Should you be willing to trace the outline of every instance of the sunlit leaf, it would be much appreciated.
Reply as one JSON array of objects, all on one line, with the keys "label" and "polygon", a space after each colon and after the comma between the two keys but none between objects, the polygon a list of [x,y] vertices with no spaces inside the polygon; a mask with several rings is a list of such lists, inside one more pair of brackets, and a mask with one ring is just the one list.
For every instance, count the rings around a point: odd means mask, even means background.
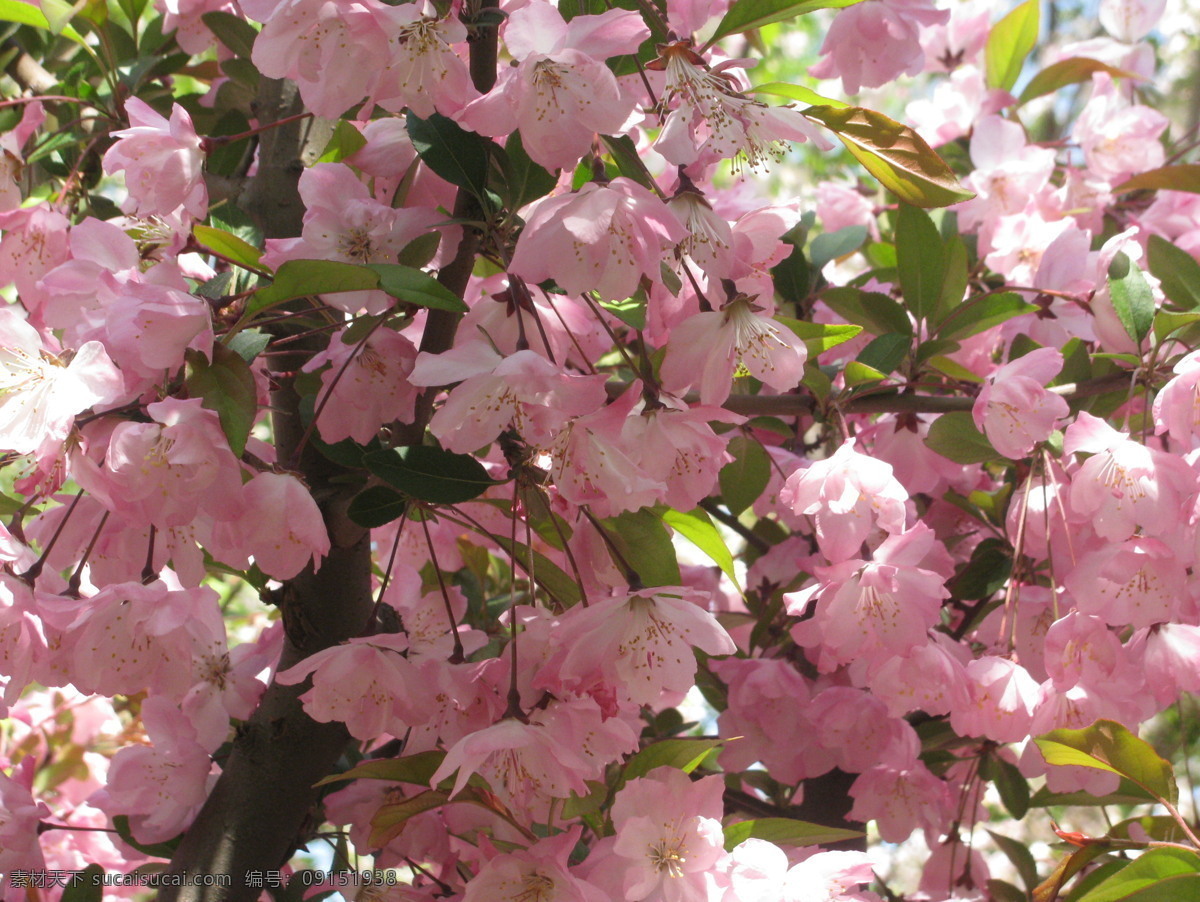
[{"label": "sunlit leaf", "polygon": [[1121,724],[1107,720],[1101,720],[1092,726],[1077,730],[1059,729],[1034,739],[1048,764],[1059,765],[1077,765],[1110,772],[1127,778],[1156,797],[1175,803],[1179,795],[1172,766],[1157,754],[1150,745],[1136,736]]},{"label": "sunlit leaf", "polygon": [[1020,75],[1026,59],[1037,42],[1040,24],[1040,0],[1026,0],[993,26],[989,34],[985,48],[985,65],[987,86],[1008,91],[1014,86]]}]

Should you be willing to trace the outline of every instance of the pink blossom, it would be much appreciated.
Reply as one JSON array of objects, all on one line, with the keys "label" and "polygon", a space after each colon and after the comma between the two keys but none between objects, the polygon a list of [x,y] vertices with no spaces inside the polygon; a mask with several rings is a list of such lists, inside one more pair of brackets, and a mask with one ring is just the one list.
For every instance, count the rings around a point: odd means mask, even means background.
[{"label": "pink blossom", "polygon": [[198,812],[216,778],[208,753],[196,742],[194,730],[174,703],[160,696],[152,696],[142,704],[142,718],[153,745],[129,746],[117,752],[109,769],[106,789],[99,803],[110,815],[123,814],[128,815],[133,835],[145,844],[170,840],[187,827]]},{"label": "pink blossom", "polygon": [[100,342],[86,342],[73,354],[55,353],[13,307],[0,308],[0,448],[23,454],[63,443],[72,428],[75,416],[92,407],[110,404],[123,397],[123,380]]},{"label": "pink blossom", "polygon": [[1097,534],[1114,542],[1128,539],[1139,527],[1146,535],[1161,535],[1177,529],[1185,499],[1195,491],[1195,476],[1180,458],[1141,445],[1090,414],[1082,411],[1066,432],[1064,449],[1067,454],[1082,452],[1092,454],[1072,477],[1069,506],[1077,515],[1091,520]]},{"label": "pink blossom", "polygon": [[123,106],[131,127],[112,133],[119,139],[104,155],[104,170],[109,173],[124,170],[132,210],[140,215],[170,215],[180,206],[195,219],[203,219],[207,214],[207,192],[202,171],[206,153],[188,114],[179,104],[173,104],[170,122],[137,97],[129,97]]},{"label": "pink blossom", "polygon": [[1156,395],[1153,404],[1153,413],[1157,433],[1166,433],[1186,449],[1193,447],[1197,436],[1200,436],[1200,350],[1190,353],[1177,362],[1173,368],[1175,375]]},{"label": "pink blossom", "polygon": [[1160,707],[1168,705],[1175,701],[1181,692],[1200,692],[1200,626],[1177,623],[1163,623],[1136,632],[1127,645],[1137,671],[1145,675],[1145,686]]},{"label": "pink blossom", "polygon": [[718,436],[709,424],[713,422],[740,423],[744,418],[719,408],[698,406],[690,408],[662,407],[645,410],[641,416],[627,418],[625,425],[629,442],[637,450],[636,461],[649,476],[662,482],[666,487],[664,498],[667,505],[681,511],[690,510],[714,490],[720,469],[731,459],[725,450],[729,435]]},{"label": "pink blossom", "polygon": [[69,219],[44,203],[0,213],[0,232],[4,232],[0,247],[0,286],[13,283],[24,307],[35,314],[48,294],[37,284],[44,274],[67,260]]},{"label": "pink blossom", "polygon": [[1139,41],[1155,28],[1162,16],[1166,6],[1166,0],[1101,0],[1098,13],[1100,23],[1110,35],[1123,42],[1132,43]]},{"label": "pink blossom", "polygon": [[419,354],[410,379],[414,385],[440,385],[459,382],[433,416],[429,427],[445,448],[464,454],[492,442],[504,429],[513,428],[533,447],[547,447],[563,432],[570,418],[599,411],[605,400],[604,377],[572,375],[565,372],[531,350],[523,350],[502,358],[482,342],[465,342],[440,355]]},{"label": "pink blossom", "polygon": [[1170,621],[1178,615],[1188,581],[1184,562],[1162,541],[1147,537],[1136,537],[1084,555],[1064,580],[1064,585],[1080,611],[1098,616],[1113,626],[1145,627]]},{"label": "pink blossom", "polygon": [[650,33],[637,12],[612,8],[599,15],[577,15],[568,24],[552,5],[537,0],[511,12],[503,32],[506,46],[519,65],[505,70],[493,90],[469,104],[456,115],[457,120],[471,130],[493,137],[507,134],[519,128],[523,144],[532,160],[551,170],[572,167],[590,148],[595,134],[618,134],[636,103],[633,94],[623,94],[614,75],[603,62],[607,57],[633,53]]},{"label": "pink blossom", "polygon": [[684,40],[661,46],[662,61],[657,64],[666,69],[665,103],[670,109],[653,147],[669,162],[682,166],[693,164],[707,165],[722,159],[735,160],[735,169],[742,158],[752,168],[764,165],[769,159],[782,160],[788,141],[803,142],[811,139],[819,148],[827,150],[832,146],[800,110],[787,106],[772,107],[745,97],[731,73],[733,69],[748,66],[748,60],[728,60],[712,68],[692,50],[692,41]]},{"label": "pink blossom", "polygon": [[831,457],[815,462],[809,468],[797,470],[789,476],[780,494],[780,500],[797,514],[813,517],[821,551],[832,563],[842,561],[855,556],[875,526],[893,535],[904,530],[906,518],[905,502],[909,495],[893,476],[891,466],[857,451],[853,438],[839,447]]},{"label": "pink blossom", "polygon": [[480,774],[506,805],[528,814],[543,814],[553,799],[566,799],[573,793],[584,797],[588,792],[584,776],[592,773],[592,768],[578,753],[568,737],[562,736],[539,723],[523,723],[514,719],[505,719],[490,726],[470,733],[450,747],[441,765],[429,781],[433,787],[458,771],[451,797],[461,792],[472,774]]},{"label": "pink blossom", "polygon": [[606,898],[597,888],[570,873],[568,858],[579,839],[582,827],[576,826],[567,831],[535,842],[529,848],[498,854],[485,863],[467,884],[461,902],[534,902],[538,897],[557,902],[603,902]]},{"label": "pink blossom", "polygon": [[686,227],[688,233],[679,246],[678,251],[692,262],[711,279],[729,278],[733,272],[736,264],[733,248],[734,239],[729,222],[715,212],[701,193],[691,190],[682,190],[669,201],[669,207]]},{"label": "pink blossom", "polygon": [[598,678],[636,705],[656,704],[663,692],[684,693],[693,685],[696,667],[693,647],[713,656],[735,653],[735,644],[713,616],[691,599],[701,600],[697,593],[681,587],[659,587],[593,602],[589,607],[573,609],[570,617],[564,617],[559,629],[564,655],[557,673],[566,684],[586,686]]},{"label": "pink blossom", "polygon": [[948,786],[932,774],[920,761],[902,767],[880,764],[861,774],[850,789],[850,795],[855,800],[849,818],[859,821],[875,820],[881,838],[888,842],[899,843],[907,839],[915,828],[922,827],[927,836],[936,836],[943,832],[953,816],[955,803]]},{"label": "pink blossom", "polygon": [[701,403],[718,406],[728,398],[732,380],[739,367],[774,388],[783,391],[794,388],[801,380],[807,355],[806,345],[787,327],[759,314],[758,309],[747,298],[738,297],[720,311],[703,312],[693,315],[673,329],[662,368],[663,386],[680,394],[692,385],[698,385]]},{"label": "pink blossom", "polygon": [[1093,95],[1076,120],[1071,135],[1083,150],[1088,170],[1115,185],[1133,175],[1162,165],[1166,154],[1159,139],[1169,122],[1164,115],[1146,106],[1129,104],[1118,92],[1110,76],[1103,72],[1093,75]]},{"label": "pink blossom", "polygon": [[997,369],[988,379],[977,398],[972,412],[976,426],[984,432],[997,451],[1009,458],[1020,459],[1028,455],[1036,443],[1046,440],[1059,420],[1069,414],[1068,404],[1062,397],[1041,387],[1061,370],[1063,363],[1062,353],[1055,348],[1039,348]]},{"label": "pink blossom", "polygon": [[[261,73],[272,78],[292,78],[297,82],[306,107],[318,116],[336,118],[359,101],[374,88],[388,61],[388,30],[384,26],[383,16],[388,7],[370,0],[286,0],[268,5],[267,0],[255,0],[246,12],[266,24],[254,42],[252,61]],[[354,47],[354,53],[346,53],[346,47]]]},{"label": "pink blossom", "polygon": [[44,106],[39,100],[24,105],[20,121],[15,128],[0,134],[0,213],[20,208],[22,199],[19,177],[23,167],[23,147],[26,142],[45,120]]},{"label": "pink blossom", "polygon": [[615,857],[624,868],[625,898],[657,902],[707,902],[711,901],[716,866],[725,856],[721,823],[724,784],[720,776],[709,776],[693,782],[682,770],[660,766],[644,777],[630,780],[617,795],[612,807],[613,824],[616,830]]},{"label": "pink blossom", "polygon": [[614,178],[607,186],[591,181],[572,194],[549,197],[538,202],[527,217],[527,223],[518,240],[509,269],[535,284],[551,277],[570,295],[594,291],[604,300],[622,300],[632,296],[643,274],[657,280],[663,255],[686,237],[687,231],[668,207],[647,189],[625,177]]},{"label": "pink blossom", "polygon": [[214,553],[221,559],[231,563],[245,563],[248,555],[252,556],[260,568],[271,577],[281,580],[296,576],[311,560],[316,564],[329,551],[330,542],[321,512],[311,494],[296,477],[283,473],[262,472],[253,477],[242,489],[242,511],[237,518],[217,524],[213,537]]},{"label": "pink blossom", "polygon": [[421,722],[418,707],[410,701],[417,696],[419,683],[412,666],[400,653],[408,646],[403,636],[385,635],[353,638],[340,645],[318,651],[276,675],[276,681],[286,685],[299,684],[311,675],[313,686],[300,697],[306,712],[317,722],[343,721],[352,736],[362,740],[371,740],[385,733],[401,733],[407,726]]},{"label": "pink blossom", "polygon": [[468,36],[466,27],[457,15],[445,15],[439,18],[433,2],[421,1],[384,7],[380,17],[390,39],[389,50],[373,100],[386,109],[396,113],[406,107],[416,116],[427,119],[436,112],[451,117],[479,95],[472,82],[466,61],[454,47],[462,47]]},{"label": "pink blossom", "polygon": [[945,24],[950,18],[949,11],[934,9],[931,0],[879,0],[839,10],[827,33],[820,51],[824,58],[808,71],[817,78],[841,77],[846,93],[855,94],[863,87],[880,87],[902,74],[918,75],[925,66],[925,55],[920,42],[920,28]]},{"label": "pink blossom", "polygon": [[942,633],[933,632],[928,642],[909,651],[906,656],[889,658],[874,670],[868,684],[875,695],[885,701],[891,716],[901,716],[916,710],[931,715],[946,714],[969,703],[969,691],[963,649]]},{"label": "pink blossom", "polygon": [[971,701],[968,706],[951,711],[951,724],[961,736],[983,736],[998,742],[1016,742],[1028,736],[1033,712],[1038,696],[1038,685],[1021,665],[1001,657],[988,655],[972,661],[967,666],[967,675],[971,683]]},{"label": "pink blossom", "polygon": [[874,893],[859,889],[860,885],[874,882],[875,876],[872,863],[866,852],[848,851],[820,851],[792,866],[787,873],[783,896],[784,902],[878,902],[878,896]]},{"label": "pink blossom", "polygon": [[364,343],[343,341],[344,334],[335,336],[326,349],[313,356],[303,368],[307,371],[314,371],[328,364],[321,377],[321,389],[315,402],[319,411],[317,426],[323,440],[330,444],[349,437],[360,444],[368,444],[382,426],[395,421],[408,423],[412,419],[419,390],[407,380],[416,357],[416,349],[408,339],[392,329],[381,327],[365,339]]},{"label": "pink blossom", "polygon": [[793,629],[793,635],[801,646],[821,644],[825,661],[846,664],[858,658],[869,658],[881,655],[905,655],[926,641],[927,630],[938,622],[942,599],[948,596],[943,576],[919,566],[936,541],[933,531],[920,522],[906,532],[889,536],[874,552],[873,561],[845,560],[830,568],[817,568],[818,586],[783,596],[789,614],[798,615],[816,598],[816,615]]},{"label": "pink blossom", "polygon": [[12,882],[13,870],[37,870],[46,868],[39,840],[39,822],[51,814],[45,802],[35,801],[31,793],[37,762],[31,755],[14,769],[11,777],[0,771],[0,874],[4,874],[4,882],[0,884],[0,893],[5,899],[18,897],[10,894],[17,892]]}]

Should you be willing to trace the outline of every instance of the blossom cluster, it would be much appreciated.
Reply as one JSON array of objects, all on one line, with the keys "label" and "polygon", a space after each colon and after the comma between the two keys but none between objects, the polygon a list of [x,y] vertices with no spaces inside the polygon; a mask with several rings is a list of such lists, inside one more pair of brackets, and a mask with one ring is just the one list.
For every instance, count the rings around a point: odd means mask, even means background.
[{"label": "blossom cluster", "polygon": [[[1149,42],[1162,4],[1103,0],[1101,38],[1059,51],[1085,100],[1059,143],[1036,137],[1014,85],[991,74],[988,15],[970,4],[868,0],[833,13],[812,74],[856,92],[929,71],[938,77],[932,97],[909,104],[911,126],[839,101],[769,104],[758,97],[821,95],[753,82],[754,60],[727,57],[720,40],[748,29],[736,3],[678,0],[641,11],[529,0],[496,7],[373,0],[160,0],[161,14],[209,95],[112,94],[105,140],[84,147],[59,190],[24,193],[18,176],[63,97],[30,103],[0,141],[0,278],[14,301],[0,309],[0,447],[14,493],[0,535],[0,871],[98,866],[128,872],[192,829],[273,693],[291,697],[309,720],[342,728],[348,750],[309,830],[344,828],[355,851],[405,876],[387,898],[662,902],[877,902],[866,852],[816,849],[795,814],[808,786],[848,778],[844,818],[896,844],[920,830],[932,854],[914,900],[987,899],[988,868],[963,831],[995,815],[981,801],[985,767],[1059,791],[1114,792],[1117,774],[1048,765],[1029,737],[1108,719],[1133,729],[1199,686],[1200,352],[1190,348],[1200,244],[1195,193],[1169,189],[1169,120],[1138,93],[1157,65]],[[267,138],[216,173],[222,147],[296,124],[239,95],[247,66],[256,86],[289,79],[307,114],[337,122],[304,167],[274,159]],[[889,194],[829,179],[801,200],[762,194],[752,174],[787,161],[797,143],[830,152],[830,131],[865,156]],[[290,173],[292,197],[253,198],[274,167]],[[358,591],[370,611],[351,624],[337,606]],[[928,145],[959,148],[962,180]],[[683,722],[702,690],[711,723]],[[696,545],[715,566],[688,564],[683,544]],[[269,225],[287,203],[298,211],[287,228]],[[246,120],[241,136],[219,126],[225,113]],[[121,184],[121,215],[102,192]],[[914,205],[949,206],[936,222]]]}]

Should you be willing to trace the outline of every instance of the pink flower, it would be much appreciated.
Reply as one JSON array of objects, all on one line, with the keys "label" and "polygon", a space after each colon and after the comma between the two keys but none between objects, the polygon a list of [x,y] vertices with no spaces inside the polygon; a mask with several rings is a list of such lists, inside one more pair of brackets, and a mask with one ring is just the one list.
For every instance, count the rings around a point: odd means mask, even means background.
[{"label": "pink flower", "polygon": [[1165,432],[1187,449],[1191,448],[1200,434],[1200,351],[1193,351],[1177,362],[1172,370],[1176,374],[1157,394],[1153,403],[1153,414],[1158,434]]},{"label": "pink flower", "polygon": [[894,477],[890,465],[857,451],[852,438],[846,442],[829,458],[815,462],[806,469],[797,470],[789,476],[780,494],[780,500],[798,514],[812,517],[815,523],[817,539],[822,551],[831,562],[843,561],[857,554],[874,526],[893,534],[903,531],[906,518],[905,503],[909,495]]},{"label": "pink flower", "polygon": [[975,402],[973,416],[976,426],[984,432],[997,451],[1009,458],[1018,459],[1025,457],[1037,443],[1048,439],[1058,420],[1068,415],[1069,406],[1062,397],[1041,387],[1061,370],[1063,363],[1062,353],[1055,348],[1039,348],[999,368],[990,375]]},{"label": "pink flower", "polygon": [[534,842],[529,848],[498,854],[485,863],[467,884],[461,902],[536,902],[539,898],[559,902],[604,902],[605,896],[595,887],[574,876],[569,869],[568,857],[579,840],[582,828],[578,825],[565,832]]},{"label": "pink flower", "polygon": [[4,874],[4,882],[0,884],[0,894],[5,898],[18,898],[25,894],[15,888],[11,882],[12,872],[17,869],[36,870],[46,868],[39,840],[39,822],[51,814],[44,802],[34,800],[31,792],[37,761],[31,754],[15,769],[11,778],[0,771],[0,874]]},{"label": "pink flower", "polygon": [[934,776],[919,760],[904,768],[883,763],[861,774],[850,789],[850,795],[855,801],[849,817],[857,821],[875,820],[881,838],[888,842],[897,843],[905,841],[917,827],[924,828],[927,837],[942,834],[954,815],[955,802],[946,783]]},{"label": "pink flower", "polygon": [[0,247],[0,286],[14,283],[21,302],[30,312],[36,312],[48,293],[37,284],[42,276],[68,259],[68,233],[70,222],[64,215],[44,203],[0,213],[0,232],[4,232]]},{"label": "pink flower", "polygon": [[984,656],[967,664],[967,675],[971,682],[971,702],[968,706],[951,711],[951,725],[962,736],[984,736],[997,742],[1016,742],[1028,736],[1034,708],[1038,699],[1039,687],[1024,667],[1004,658],[993,656]]},{"label": "pink flower", "polygon": [[318,651],[276,676],[277,681],[286,685],[296,685],[312,675],[312,687],[299,697],[306,712],[317,722],[343,722],[352,736],[365,741],[374,739],[384,733],[401,733],[408,726],[420,722],[419,707],[408,700],[417,698],[419,681],[414,674],[412,665],[399,653],[407,647],[407,640],[402,635],[383,635],[354,638],[340,645]]},{"label": "pink flower", "polygon": [[1162,166],[1166,153],[1159,139],[1169,123],[1164,115],[1146,106],[1129,104],[1117,90],[1110,76],[1105,72],[1093,74],[1093,95],[1074,123],[1071,135],[1083,150],[1087,167],[1090,172],[1114,185],[1135,174]]},{"label": "pink flower", "polygon": [[840,665],[859,659],[890,655],[905,655],[925,642],[928,629],[939,621],[942,600],[949,595],[943,584],[945,577],[919,566],[937,541],[932,530],[920,522],[906,532],[889,536],[874,552],[873,561],[846,560],[830,568],[818,568],[818,586],[783,597],[789,614],[800,615],[815,596],[817,605],[815,617],[798,625],[793,633],[800,645],[817,645]]},{"label": "pink flower", "polygon": [[692,385],[699,385],[700,401],[706,405],[721,405],[729,396],[732,380],[739,367],[780,392],[792,389],[801,382],[807,354],[806,345],[790,329],[758,313],[758,309],[746,298],[739,296],[720,311],[701,312],[686,319],[672,330],[661,372],[664,388],[680,394]]},{"label": "pink flower", "polygon": [[878,898],[876,894],[858,889],[859,885],[870,883],[875,880],[872,862],[867,853],[851,851],[821,851],[791,867],[787,872],[783,899],[787,902],[875,902]]},{"label": "pink flower", "polygon": [[316,403],[319,413],[317,426],[324,441],[330,444],[349,437],[360,444],[369,443],[382,426],[394,421],[410,422],[419,390],[408,380],[417,352],[408,338],[391,329],[382,326],[366,339],[365,344],[350,343],[340,340],[344,333],[334,337],[325,350],[313,356],[304,367],[304,371],[314,371],[328,364],[321,375],[321,387]]},{"label": "pink flower", "polygon": [[920,28],[945,24],[950,18],[950,11],[934,9],[931,0],[877,0],[839,10],[826,35],[820,51],[824,58],[808,71],[817,78],[841,77],[846,94],[857,94],[861,87],[879,87],[903,74],[918,75],[925,66],[925,55],[920,42]]},{"label": "pink flower", "polygon": [[137,97],[131,97],[126,100],[124,109],[132,127],[112,133],[119,139],[104,156],[104,170],[110,173],[123,170],[132,203],[131,209],[139,215],[169,216],[181,207],[196,220],[203,219],[207,213],[207,191],[202,174],[205,152],[188,113],[178,104],[173,105],[170,122]]},{"label": "pink flower", "polygon": [[1098,616],[1111,625],[1119,627],[1129,625],[1138,628],[1171,621],[1178,616],[1187,590],[1188,578],[1184,562],[1161,540],[1139,536],[1086,554],[1064,579],[1064,585],[1080,611]]},{"label": "pink flower", "polygon": [[455,117],[468,129],[496,138],[518,128],[529,157],[550,170],[571,167],[589,150],[595,134],[618,134],[635,105],[634,95],[623,94],[613,73],[603,62],[610,56],[633,53],[650,32],[636,12],[612,8],[599,15],[578,15],[567,23],[552,5],[535,0],[511,13],[503,33],[509,52],[520,64],[506,69],[490,93],[468,105]]},{"label": "pink flower", "polygon": [[1068,455],[1082,452],[1092,454],[1073,476],[1070,491],[1070,506],[1075,513],[1090,520],[1099,536],[1113,541],[1128,539],[1139,527],[1145,535],[1164,535],[1179,528],[1185,499],[1195,491],[1195,475],[1180,458],[1141,445],[1090,414],[1082,411],[1066,432],[1064,450]]},{"label": "pink flower", "polygon": [[109,768],[107,784],[101,804],[110,815],[124,814],[129,817],[132,833],[143,843],[163,842],[176,836],[189,825],[203,804],[217,776],[211,772],[213,764],[206,750],[195,741],[194,729],[174,703],[160,696],[153,696],[142,704],[142,718],[153,745],[129,746],[117,752]]},{"label": "pink flower", "polygon": [[591,181],[575,193],[545,198],[534,207],[518,240],[510,269],[532,283],[552,278],[570,295],[594,291],[604,300],[623,300],[633,295],[643,274],[657,280],[663,255],[687,236],[687,231],[668,207],[648,190],[623,176],[604,186]]},{"label": "pink flower", "polygon": [[731,459],[725,450],[729,435],[719,436],[712,429],[710,422],[741,423],[743,418],[717,407],[678,408],[667,406],[643,411],[641,417],[628,417],[625,426],[631,446],[638,449],[637,462],[650,477],[661,481],[666,487],[664,499],[669,506],[681,511],[689,511],[714,490],[720,469]]},{"label": "pink flower", "polygon": [[0,307],[0,449],[26,454],[45,447],[61,446],[72,428],[75,416],[91,407],[111,404],[123,396],[124,382],[100,342],[88,341],[72,355],[59,355],[50,350],[35,329],[22,319],[14,307]]},{"label": "pink flower", "polygon": [[630,780],[617,795],[612,807],[616,841],[613,848],[617,861],[624,865],[624,898],[656,902],[707,902],[711,901],[716,867],[725,856],[721,823],[724,784],[720,776],[709,776],[694,782],[683,771],[668,767],[658,767],[644,777]]},{"label": "pink flower", "polygon": [[383,7],[382,16],[390,41],[388,58],[381,69],[382,75],[375,90],[374,101],[389,111],[397,112],[406,107],[416,116],[427,119],[436,112],[451,117],[479,94],[472,82],[466,61],[455,49],[455,45],[462,47],[468,38],[467,29],[457,15],[446,15],[439,19],[433,3],[421,1]]},{"label": "pink flower", "polygon": [[561,647],[566,650],[556,673],[565,684],[586,687],[599,679],[636,705],[658,703],[663,692],[685,694],[694,682],[696,665],[693,647],[713,656],[735,653],[736,645],[713,615],[690,599],[704,597],[688,588],[658,587],[594,602],[588,608],[575,608],[559,625]]},{"label": "pink flower", "polygon": [[786,151],[786,141],[804,142],[810,139],[824,151],[833,146],[800,111],[788,106],[771,107],[746,97],[731,74],[732,69],[748,66],[748,60],[728,60],[710,69],[705,61],[692,50],[692,41],[683,39],[660,47],[661,59],[652,65],[666,70],[664,101],[670,110],[653,147],[670,162],[684,167],[693,163],[709,164],[721,159],[745,160],[751,168],[763,165],[770,159],[781,159]]},{"label": "pink flower", "polygon": [[1166,0],[1101,0],[1098,12],[1100,23],[1110,35],[1123,42],[1132,43],[1139,41],[1155,28],[1162,16],[1166,6]]},{"label": "pink flower", "polygon": [[261,472],[242,487],[242,511],[237,518],[216,524],[213,536],[213,550],[218,558],[230,563],[244,563],[251,555],[263,572],[281,581],[296,575],[312,560],[315,565],[329,551],[330,542],[321,512],[311,494],[296,477],[283,473]]}]

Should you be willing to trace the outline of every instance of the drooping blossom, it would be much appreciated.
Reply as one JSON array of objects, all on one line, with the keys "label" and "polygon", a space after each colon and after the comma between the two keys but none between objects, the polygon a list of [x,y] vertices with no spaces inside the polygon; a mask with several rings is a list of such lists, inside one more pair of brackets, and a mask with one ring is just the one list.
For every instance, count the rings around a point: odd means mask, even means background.
[{"label": "drooping blossom", "polygon": [[653,147],[670,162],[682,166],[698,163],[704,165],[723,159],[744,160],[752,168],[764,165],[769,160],[783,159],[788,142],[812,141],[823,150],[833,146],[800,111],[788,106],[770,106],[745,96],[738,82],[731,74],[734,69],[748,65],[747,60],[728,60],[712,68],[692,48],[692,40],[682,40],[660,46],[660,59],[650,65],[666,70],[664,101],[669,111]]},{"label": "drooping blossom", "polygon": [[385,733],[398,732],[420,721],[419,707],[410,701],[416,696],[420,683],[411,666],[401,653],[408,647],[404,636],[383,634],[374,636],[352,638],[343,644],[320,650],[276,675],[276,681],[286,685],[300,684],[311,676],[312,687],[299,697],[307,714],[318,722],[341,721],[353,737],[366,741]]},{"label": "drooping blossom", "polygon": [[951,711],[951,723],[957,733],[964,736],[983,736],[998,742],[1016,742],[1029,735],[1030,725],[1038,694],[1038,685],[1021,665],[1002,657],[988,655],[972,661],[967,665],[967,675],[970,682],[971,700],[969,705]]},{"label": "drooping blossom", "polygon": [[1113,626],[1145,627],[1174,620],[1181,612],[1188,580],[1184,561],[1163,541],[1145,536],[1137,536],[1084,555],[1064,579],[1064,585],[1080,611],[1097,616]]},{"label": "drooping blossom", "polygon": [[880,87],[902,74],[918,75],[925,66],[925,56],[920,39],[921,28],[945,24],[951,15],[948,10],[935,9],[931,0],[876,0],[840,9],[826,35],[820,51],[824,58],[816,65],[809,68],[810,73],[819,78],[841,77],[846,94],[857,94],[862,87]]},{"label": "drooping blossom", "polygon": [[138,97],[129,97],[123,106],[131,127],[112,133],[118,139],[104,156],[104,170],[111,173],[123,170],[133,212],[145,216],[169,216],[181,207],[196,220],[206,217],[208,199],[202,171],[205,157],[202,141],[196,132],[189,115],[180,105],[174,103],[169,121]]},{"label": "drooping blossom", "polygon": [[471,79],[466,59],[454,48],[463,46],[468,36],[467,28],[457,15],[450,14],[439,17],[433,3],[428,0],[386,6],[379,15],[390,43],[373,98],[383,108],[393,112],[406,108],[416,116],[426,119],[436,113],[451,117],[479,94]]},{"label": "drooping blossom", "polygon": [[305,486],[294,476],[284,473],[262,472],[253,477],[242,489],[241,510],[237,517],[216,524],[212,540],[214,555],[230,564],[246,566],[251,555],[260,568],[271,577],[281,580],[294,576],[312,561],[315,566],[330,549],[330,540],[319,507]]},{"label": "drooping blossom", "polygon": [[573,166],[590,148],[595,134],[618,134],[635,105],[635,95],[623,92],[604,60],[612,56],[633,53],[650,33],[639,14],[629,10],[612,8],[598,15],[577,15],[567,23],[551,4],[535,0],[511,12],[503,31],[505,45],[519,65],[504,70],[492,91],[464,107],[455,118],[469,129],[491,137],[506,135],[519,128],[522,142],[531,159],[550,170]]},{"label": "drooping blossom", "polygon": [[40,447],[60,445],[70,432],[76,415],[94,406],[110,404],[124,396],[124,381],[100,342],[87,342],[70,355],[51,349],[34,328],[25,321],[13,307],[2,307],[0,311],[0,448],[22,454],[37,451]]},{"label": "drooping blossom", "polygon": [[724,784],[720,776],[708,776],[694,782],[682,770],[659,766],[644,777],[630,780],[617,795],[612,807],[613,824],[616,830],[614,866],[623,867],[625,898],[658,902],[707,902],[714,897],[716,864],[725,856],[721,823]]},{"label": "drooping blossom", "polygon": [[828,458],[814,462],[809,468],[797,470],[789,476],[780,494],[781,502],[791,507],[797,515],[812,516],[821,551],[833,563],[853,557],[875,527],[892,534],[901,532],[905,526],[907,492],[894,477],[891,466],[858,451],[851,438]]},{"label": "drooping blossom", "polygon": [[1020,459],[1027,455],[1037,443],[1047,439],[1058,421],[1069,413],[1068,403],[1060,396],[1042,387],[1061,370],[1063,361],[1061,352],[1054,348],[1039,348],[999,368],[990,374],[975,402],[972,413],[976,426],[986,434],[993,447],[1007,458]]},{"label": "drooping blossom", "polygon": [[1099,72],[1093,75],[1093,95],[1076,120],[1072,130],[1072,138],[1082,147],[1088,171],[1114,185],[1135,174],[1162,166],[1166,152],[1158,139],[1170,123],[1164,115],[1147,106],[1131,104],[1120,94],[1108,73]]},{"label": "drooping blossom", "polygon": [[704,599],[698,592],[680,587],[657,587],[593,602],[589,607],[573,609],[571,617],[564,617],[559,628],[564,655],[556,670],[558,680],[584,689],[599,680],[636,705],[656,704],[664,692],[682,695],[693,685],[696,667],[693,647],[712,655],[727,655],[737,650],[733,641],[712,614],[695,602]]},{"label": "drooping blossom", "polygon": [[1193,351],[1177,362],[1173,368],[1175,375],[1155,396],[1152,410],[1157,432],[1167,434],[1185,449],[1191,448],[1200,434],[1200,351]]},{"label": "drooping blossom", "polygon": [[527,848],[496,854],[485,863],[467,884],[462,902],[568,902],[605,902],[606,898],[598,888],[570,873],[568,857],[579,840],[582,827],[576,826],[564,832],[535,842]]},{"label": "drooping blossom", "polygon": [[602,300],[623,300],[633,295],[643,274],[657,280],[663,255],[688,235],[674,213],[647,189],[625,177],[617,177],[605,186],[591,181],[574,193],[544,198],[533,207],[517,243],[510,266],[511,271],[536,284],[551,278],[570,295],[595,291]]},{"label": "drooping blossom", "polygon": [[0,213],[16,209],[21,205],[22,195],[19,184],[19,177],[23,167],[23,148],[26,142],[44,122],[45,116],[44,106],[39,100],[24,105],[20,122],[12,129],[0,135]]},{"label": "drooping blossom", "polygon": [[706,405],[720,405],[728,398],[733,378],[739,367],[778,391],[786,391],[798,385],[803,375],[807,352],[804,342],[785,326],[761,315],[750,299],[737,297],[720,311],[702,312],[689,317],[673,329],[661,370],[664,388],[680,394],[691,386],[698,386],[701,402]]}]

